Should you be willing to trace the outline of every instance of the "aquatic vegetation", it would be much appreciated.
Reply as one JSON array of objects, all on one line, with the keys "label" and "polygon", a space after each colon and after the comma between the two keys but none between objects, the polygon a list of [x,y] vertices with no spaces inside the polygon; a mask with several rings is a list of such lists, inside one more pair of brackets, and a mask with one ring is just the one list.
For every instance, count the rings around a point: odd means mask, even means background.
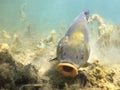
[{"label": "aquatic vegetation", "polygon": [[20,19],[22,22],[26,22],[27,17],[26,19],[25,9],[27,5],[27,3],[23,3],[20,8],[19,14],[20,18]]},{"label": "aquatic vegetation", "polygon": [[[101,43],[102,43],[103,40],[104,44],[106,43],[107,44],[110,45],[110,39],[112,36],[114,31],[114,33],[116,33],[120,30],[116,30],[116,26],[111,24],[112,25],[108,24],[105,24],[104,19],[98,15],[97,14],[93,14],[89,19],[89,22],[93,22],[95,19],[98,23],[98,29],[99,33],[98,42],[100,41],[99,45]],[[113,37],[113,39],[114,39],[114,38]],[[111,43],[112,43],[112,42],[111,41]],[[106,46],[107,46],[108,45],[106,45]],[[103,45],[103,47],[104,47],[104,46]]]},{"label": "aquatic vegetation", "polygon": [[[53,64],[53,67],[50,67],[53,69],[50,69],[47,73],[46,71],[46,75],[50,78],[50,81],[49,81],[53,88],[57,89],[61,89],[65,90],[68,89],[66,90],[80,89],[82,90],[87,89],[94,90],[92,89],[98,90],[102,90],[100,89],[106,90],[117,89],[120,87],[114,82],[116,79],[114,77],[116,74],[115,70],[117,69],[111,67],[111,68],[103,66],[103,65],[98,62],[100,61],[95,60],[94,62],[90,64],[86,67],[83,67],[79,68],[79,72],[77,76],[73,78],[67,77],[63,77],[65,76],[61,75],[54,69],[52,68],[54,67],[57,65]],[[119,82],[118,80],[117,83]],[[118,72],[118,69],[117,70]]]},{"label": "aquatic vegetation", "polygon": [[[0,27],[0,42],[5,42],[1,44],[0,45],[0,89],[9,89],[13,90],[20,89],[28,89],[26,90],[35,89],[41,89],[46,90],[51,89],[49,90],[58,89],[66,90],[87,89],[96,90],[103,89],[108,90],[115,89],[119,89],[120,87],[120,77],[119,65],[113,66],[106,66],[102,65],[97,61],[91,63],[86,66],[80,67],[83,66],[76,62],[84,57],[77,57],[81,54],[79,51],[83,50],[84,53],[83,47],[85,50],[85,52],[89,51],[89,44],[84,45],[80,45],[78,44],[83,42],[84,38],[86,38],[86,42],[88,43],[88,37],[83,34],[83,31],[82,33],[78,33],[77,31],[74,33],[72,31],[74,28],[76,31],[78,28],[82,29],[87,26],[87,22],[82,19],[83,21],[79,24],[81,25],[82,23],[83,27],[75,27],[66,33],[66,36],[70,36],[70,38],[68,37],[63,38],[65,42],[69,41],[68,44],[64,43],[66,46],[61,47],[63,48],[58,48],[58,54],[60,55],[60,60],[56,62],[48,62],[54,57],[56,57],[56,46],[58,43],[59,39],[63,36],[63,32],[56,29],[51,30],[50,34],[43,36],[41,35],[37,36],[37,35],[32,33],[33,27],[32,23],[29,23],[25,14],[26,3],[21,6],[20,14],[20,18],[25,27],[23,28],[25,29],[24,33],[20,31],[21,32],[10,32],[9,33],[8,28]],[[96,50],[94,55],[97,57],[101,57],[99,61],[103,61],[104,62],[107,57],[111,56],[109,60],[114,60],[119,59],[120,41],[119,36],[120,38],[120,25],[107,24],[103,18],[99,15],[98,14],[94,14],[93,16],[89,18],[88,22],[93,24],[94,26],[94,21],[96,21],[98,25],[97,30],[98,28],[98,38],[94,38],[96,39],[94,46]],[[67,26],[63,22],[61,26],[61,29],[66,30]],[[85,57],[88,58],[85,60],[88,60],[89,52],[88,52]],[[65,56],[70,55],[70,60]],[[77,24],[72,23],[72,27]],[[61,55],[61,50],[65,51]],[[62,59],[66,59],[66,61],[65,62],[61,60]],[[64,73],[63,71],[67,71],[69,73]],[[58,72],[61,72],[65,75],[62,75]],[[76,54],[74,51],[75,49],[77,52]],[[78,46],[82,48],[82,49],[78,48]],[[58,67],[63,67],[62,69]],[[66,76],[71,76],[69,77],[64,77]],[[113,53],[108,53],[108,52],[112,52]],[[84,62],[81,64],[85,64]],[[94,49],[93,47],[91,50]],[[115,53],[115,55],[112,54]],[[95,60],[94,58],[93,61]]]},{"label": "aquatic vegetation", "polygon": [[20,8],[19,13],[20,21],[21,21],[23,26],[25,26],[24,29],[25,27],[24,36],[24,37],[31,38],[32,38],[32,22],[31,24],[29,19],[28,21],[28,15],[27,17],[25,11],[27,4],[28,3],[23,3]]},{"label": "aquatic vegetation", "polygon": [[37,47],[34,51],[37,57],[39,55],[43,55],[47,52],[47,48],[40,48],[39,50]]},{"label": "aquatic vegetation", "polygon": [[[46,90],[46,88],[51,90],[56,89],[70,90],[77,89],[99,89],[106,89],[110,90],[111,88],[115,89],[119,89],[120,88],[119,81],[120,81],[118,75],[119,77],[119,69],[118,65],[113,67],[114,66],[109,67],[101,65],[98,61],[94,62],[90,64],[86,67],[83,67],[79,68],[78,73],[79,74],[72,78],[66,77],[65,77],[58,72],[57,72],[56,68],[59,62],[50,62],[49,64],[48,60],[51,58],[55,57],[55,44],[50,45],[50,46],[45,43],[43,38],[41,38],[43,41],[40,41],[40,43],[37,43],[38,37],[36,41],[34,37],[34,45],[31,46],[32,41],[26,43],[24,39],[18,36],[18,34],[14,34],[13,38],[12,36],[12,40],[15,44],[16,43],[16,46],[18,49],[21,48],[20,42],[22,45],[24,50],[19,53],[20,54],[12,53],[12,56],[9,52],[9,50],[13,48],[7,44],[0,44],[0,57],[2,61],[1,62],[6,62],[4,64],[2,63],[1,64],[0,70],[4,73],[2,74],[0,74],[0,78],[2,78],[0,81],[2,88],[9,89],[9,88],[14,90],[14,88],[20,89],[28,89],[28,90],[37,88],[41,89]],[[116,30],[120,29],[119,28],[119,26],[114,27],[116,28],[113,36],[112,35],[111,39],[114,38],[114,35],[116,36]],[[17,68],[17,71],[14,71],[14,68]],[[6,81],[5,77],[9,78]],[[3,83],[2,80],[7,82],[5,82]],[[23,45],[23,41],[24,43],[26,45]],[[13,65],[16,63],[17,63],[17,65]],[[17,44],[18,44],[20,45],[17,46]],[[33,65],[28,65],[31,64]],[[37,69],[38,71],[35,70]],[[8,74],[9,72],[9,76]]]},{"label": "aquatic vegetation", "polygon": [[46,39],[43,41],[46,42],[48,44],[56,44],[57,40],[58,40],[56,31],[54,30],[53,29],[50,33],[50,35],[48,35]]},{"label": "aquatic vegetation", "polygon": [[104,69],[106,68],[102,65],[98,63],[100,62],[96,61],[94,62],[92,62],[94,63],[89,66],[85,68],[80,68],[80,72],[84,73],[87,77],[89,83],[88,86],[90,87],[94,86],[98,88],[102,88],[106,90],[107,89],[114,89],[115,87],[115,85],[113,85],[114,80],[113,79],[114,73],[115,75],[114,71],[108,69]]},{"label": "aquatic vegetation", "polygon": [[10,47],[12,48],[10,48],[13,53],[19,53],[20,51],[21,45],[22,47],[22,42],[17,34],[14,34],[13,36],[13,40]]},{"label": "aquatic vegetation", "polygon": [[[96,0],[91,3],[85,0],[23,0],[1,0],[0,5],[0,90],[120,90],[120,31],[119,8],[120,10],[119,0],[115,0],[114,3],[112,1],[106,0],[104,2],[101,0]],[[74,18],[84,7],[90,9],[92,14],[89,18],[89,10],[82,11],[79,16],[69,25]]]},{"label": "aquatic vegetation", "polygon": [[6,31],[2,31],[3,35],[4,38],[9,39],[11,38],[11,35]]},{"label": "aquatic vegetation", "polygon": [[[97,29],[99,33],[97,34],[99,34],[98,37],[94,37],[95,41],[95,44],[92,46],[95,48],[91,48],[95,51],[95,55],[101,60],[101,59],[107,62],[107,63],[110,62],[111,62],[111,60],[116,58],[115,62],[119,62],[119,58],[120,58],[118,54],[120,50],[120,46],[119,33],[120,31],[117,25],[109,24],[105,23],[104,19],[99,15],[95,14],[96,15],[92,15],[90,19],[89,17],[89,21],[90,23],[92,22],[93,27],[95,22],[93,21],[97,21],[98,22],[98,26]],[[115,57],[113,53],[116,53],[116,55]],[[91,42],[92,44],[92,41]]]},{"label": "aquatic vegetation", "polygon": [[32,24],[30,23],[26,25],[26,29],[24,35],[25,37],[32,38]]},{"label": "aquatic vegetation", "polygon": [[111,33],[112,29],[111,30],[112,26],[113,25],[107,26],[109,25],[106,25],[104,20],[101,16],[97,14],[93,14],[89,19],[88,22],[90,22],[97,21],[98,25],[98,29],[99,35],[100,36],[106,33]]},{"label": "aquatic vegetation", "polygon": [[20,86],[27,83],[37,83],[38,81],[37,76],[36,78],[37,74],[37,70],[33,67],[35,66],[30,65],[24,66],[20,63],[16,62],[12,56],[9,52],[9,48],[7,44],[3,43],[0,43],[0,59],[1,57],[0,62],[1,62],[0,65],[0,89],[4,89],[15,90],[17,89],[18,90],[19,86]]},{"label": "aquatic vegetation", "polygon": [[36,46],[36,48],[41,49],[46,48],[46,43],[45,45],[44,41],[41,40]]},{"label": "aquatic vegetation", "polygon": [[8,51],[9,48],[8,44],[4,43],[0,44],[0,52],[4,52]]}]

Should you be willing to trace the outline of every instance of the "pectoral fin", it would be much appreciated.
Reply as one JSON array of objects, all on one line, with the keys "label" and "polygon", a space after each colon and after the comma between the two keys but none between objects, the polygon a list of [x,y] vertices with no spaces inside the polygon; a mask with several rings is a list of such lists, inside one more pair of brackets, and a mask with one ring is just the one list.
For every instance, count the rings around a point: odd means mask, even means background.
[{"label": "pectoral fin", "polygon": [[50,60],[49,61],[49,62],[54,61],[58,60],[57,59],[57,57],[54,58]]}]

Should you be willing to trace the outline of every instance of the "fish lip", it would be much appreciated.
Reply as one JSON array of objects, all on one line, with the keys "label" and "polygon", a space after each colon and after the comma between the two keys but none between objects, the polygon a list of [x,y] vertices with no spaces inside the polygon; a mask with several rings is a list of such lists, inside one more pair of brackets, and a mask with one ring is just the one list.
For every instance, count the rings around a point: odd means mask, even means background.
[{"label": "fish lip", "polygon": [[78,70],[76,66],[70,63],[59,63],[57,66],[57,68],[58,72],[67,77],[76,77],[74,76],[78,75]]}]

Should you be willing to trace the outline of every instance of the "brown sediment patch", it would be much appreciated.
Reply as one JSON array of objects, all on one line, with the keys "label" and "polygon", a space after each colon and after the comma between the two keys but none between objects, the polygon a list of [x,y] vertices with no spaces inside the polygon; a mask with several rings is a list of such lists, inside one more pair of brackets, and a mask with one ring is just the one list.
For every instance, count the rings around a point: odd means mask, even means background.
[{"label": "brown sediment patch", "polygon": [[96,90],[115,90],[120,88],[118,85],[119,85],[119,81],[118,83],[114,82],[116,81],[114,77],[115,77],[116,73],[112,69],[107,66],[105,66],[101,65],[98,61],[96,61],[92,63],[86,67],[82,67],[80,68],[77,76],[73,77],[66,77],[58,73],[57,70],[53,68],[53,67],[57,66],[57,64],[52,67],[51,66],[51,68],[46,74],[49,78],[49,82],[51,86],[55,89],[70,90],[90,90],[88,89],[93,90],[93,89]]},{"label": "brown sediment patch", "polygon": [[[24,85],[29,84],[36,84],[42,82],[42,83],[44,82],[40,81],[41,79],[38,74],[38,70],[32,65],[31,64],[27,65],[24,66],[23,64],[16,62],[12,56],[9,52],[9,49],[7,44],[0,44],[0,90],[17,90]],[[37,87],[26,87],[28,88],[24,90],[36,90],[38,89],[34,89]],[[39,87],[36,88],[41,88],[40,84]]]},{"label": "brown sediment patch", "polygon": [[[45,90],[85,90],[113,90],[120,89],[120,69],[119,71],[120,65],[112,66],[106,66],[102,65],[97,61],[94,62],[90,64],[86,67],[81,67],[79,70],[78,75],[77,75],[74,77],[66,77],[60,74],[56,69],[58,63],[54,62],[49,63],[54,66],[50,67],[48,71],[44,74],[38,73],[38,69],[36,69],[33,65],[29,64],[30,65],[24,65],[20,63],[16,62],[12,56],[9,52],[9,48],[8,48],[7,44],[0,44],[0,89],[16,90],[20,89],[21,90],[40,90],[38,89]],[[71,72],[72,69],[68,67],[63,67],[64,71]],[[47,64],[45,61],[44,63],[45,67]]]}]

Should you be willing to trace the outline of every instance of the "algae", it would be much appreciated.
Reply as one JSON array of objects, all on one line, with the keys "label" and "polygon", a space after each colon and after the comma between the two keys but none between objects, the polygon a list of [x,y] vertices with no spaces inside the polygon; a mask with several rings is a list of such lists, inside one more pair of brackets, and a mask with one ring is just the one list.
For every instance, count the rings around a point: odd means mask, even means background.
[{"label": "algae", "polygon": [[[60,37],[57,32],[53,34],[47,35],[43,37],[41,35],[41,37],[30,34],[29,38],[24,36],[26,35],[18,32],[12,34],[8,32],[5,30],[4,32],[0,32],[1,37],[0,40],[0,89],[6,90],[119,90],[120,88],[120,66],[119,57],[120,41],[119,37],[120,33],[120,25],[106,24],[103,18],[99,16],[95,16],[101,18],[101,21],[98,22],[99,25],[98,25],[97,29],[100,30],[97,39],[94,35],[95,39],[95,43],[92,42],[94,47],[90,49],[92,50],[96,49],[94,53],[91,55],[97,57],[97,59],[92,58],[92,62],[87,66],[79,68],[79,74],[75,77],[74,78],[66,77],[62,76],[58,71],[57,73],[56,67],[58,63],[57,61],[53,61],[49,62],[52,58],[56,57],[56,46]],[[106,58],[113,64],[105,64],[102,62],[105,62]],[[117,50],[117,52],[112,52],[113,48]],[[90,23],[94,21],[89,22]],[[103,25],[102,27],[100,26]]]}]

